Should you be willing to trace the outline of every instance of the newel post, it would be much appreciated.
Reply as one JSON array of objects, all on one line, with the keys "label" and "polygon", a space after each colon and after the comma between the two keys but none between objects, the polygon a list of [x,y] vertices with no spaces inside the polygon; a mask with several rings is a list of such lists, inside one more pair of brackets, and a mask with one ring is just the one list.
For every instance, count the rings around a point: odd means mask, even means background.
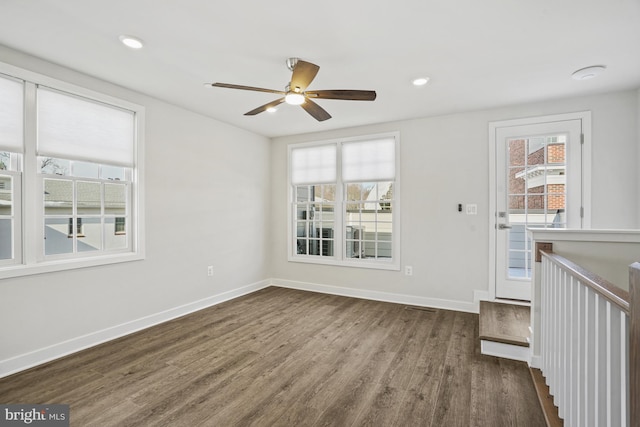
[{"label": "newel post", "polygon": [[636,262],[629,267],[629,290],[630,294],[629,309],[629,376],[630,418],[632,425],[639,425],[634,423],[640,422],[640,263]]}]

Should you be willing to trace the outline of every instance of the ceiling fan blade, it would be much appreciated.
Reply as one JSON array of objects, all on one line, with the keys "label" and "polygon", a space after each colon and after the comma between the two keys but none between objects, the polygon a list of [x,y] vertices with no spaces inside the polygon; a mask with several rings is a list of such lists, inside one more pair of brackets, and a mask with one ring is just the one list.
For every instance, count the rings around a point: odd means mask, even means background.
[{"label": "ceiling fan blade", "polygon": [[375,100],[377,95],[375,91],[355,90],[321,90],[317,91],[308,91],[304,93],[309,97],[320,99],[354,100],[363,101],[371,101]]},{"label": "ceiling fan blade", "polygon": [[331,118],[331,115],[316,103],[309,99],[306,99],[304,103],[300,106],[317,120],[320,121],[324,121]]},{"label": "ceiling fan blade", "polygon": [[270,108],[275,107],[284,102],[286,98],[281,98],[279,99],[271,102],[267,104],[261,106],[244,114],[244,115],[249,116],[257,115],[258,114],[265,111]]},{"label": "ceiling fan blade", "polygon": [[286,92],[275,90],[262,88],[247,86],[237,85],[233,84],[219,83],[212,83],[211,86],[224,88],[245,90],[262,92],[280,94],[284,95]]},{"label": "ceiling fan blade", "polygon": [[304,91],[309,85],[318,73],[320,67],[316,65],[302,60],[298,60],[293,70],[290,86],[291,91],[300,93]]}]

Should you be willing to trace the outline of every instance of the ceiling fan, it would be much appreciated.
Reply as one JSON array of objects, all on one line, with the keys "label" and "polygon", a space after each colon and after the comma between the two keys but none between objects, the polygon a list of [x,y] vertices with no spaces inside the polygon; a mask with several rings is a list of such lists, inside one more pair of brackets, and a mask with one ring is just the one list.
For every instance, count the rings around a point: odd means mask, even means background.
[{"label": "ceiling fan", "polygon": [[285,102],[292,105],[299,105],[309,114],[319,121],[330,119],[331,115],[311,99],[328,99],[345,100],[372,101],[376,99],[376,92],[363,90],[328,90],[306,91],[306,89],[316,76],[319,70],[320,66],[295,58],[290,58],[286,61],[288,69],[292,71],[291,82],[286,86],[284,91],[223,83],[210,83],[214,87],[218,87],[271,93],[284,95],[280,98],[250,111],[244,114],[250,116],[256,115]]}]

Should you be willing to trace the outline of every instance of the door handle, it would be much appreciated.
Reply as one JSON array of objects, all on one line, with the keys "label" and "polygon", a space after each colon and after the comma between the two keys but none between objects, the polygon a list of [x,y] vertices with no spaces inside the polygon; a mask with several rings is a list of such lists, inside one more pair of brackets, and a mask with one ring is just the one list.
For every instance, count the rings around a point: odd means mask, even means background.
[{"label": "door handle", "polygon": [[509,229],[513,228],[512,227],[511,225],[503,224],[498,224],[497,228],[500,230]]}]

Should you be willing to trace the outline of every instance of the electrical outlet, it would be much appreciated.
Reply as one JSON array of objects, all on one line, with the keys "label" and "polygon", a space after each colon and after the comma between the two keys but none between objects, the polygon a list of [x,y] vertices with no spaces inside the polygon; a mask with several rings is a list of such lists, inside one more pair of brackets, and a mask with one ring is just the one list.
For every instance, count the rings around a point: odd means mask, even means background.
[{"label": "electrical outlet", "polygon": [[404,271],[406,276],[412,276],[413,272],[413,270],[412,266],[405,266]]},{"label": "electrical outlet", "polygon": [[211,277],[212,275],[213,277],[213,266],[208,266],[207,269],[207,276]]}]

